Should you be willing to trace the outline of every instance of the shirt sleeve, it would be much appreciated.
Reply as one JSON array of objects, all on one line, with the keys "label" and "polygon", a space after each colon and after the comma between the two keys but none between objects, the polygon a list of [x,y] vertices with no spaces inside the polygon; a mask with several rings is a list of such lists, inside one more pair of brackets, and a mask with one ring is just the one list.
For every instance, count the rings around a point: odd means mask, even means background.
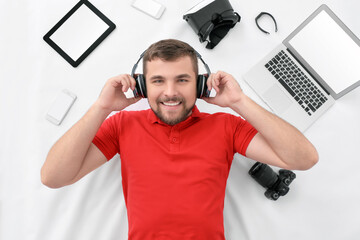
[{"label": "shirt sleeve", "polygon": [[118,124],[120,117],[120,113],[118,113],[106,119],[100,127],[92,142],[104,155],[107,159],[108,160],[112,159],[113,158],[115,154],[120,152],[119,145],[119,124]]},{"label": "shirt sleeve", "polygon": [[234,150],[240,154],[244,156],[246,156],[246,151],[249,144],[258,131],[249,123],[245,120],[240,117],[236,117],[234,116],[235,127],[234,138]]}]

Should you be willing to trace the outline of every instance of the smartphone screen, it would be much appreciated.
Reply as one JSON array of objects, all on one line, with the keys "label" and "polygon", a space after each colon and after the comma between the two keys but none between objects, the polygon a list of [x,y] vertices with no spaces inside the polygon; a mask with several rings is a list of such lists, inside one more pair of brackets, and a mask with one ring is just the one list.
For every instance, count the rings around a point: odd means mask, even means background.
[{"label": "smartphone screen", "polygon": [[72,93],[67,90],[63,90],[63,91],[59,93],[59,94],[51,106],[50,109],[47,114],[46,117],[49,121],[57,125],[59,125],[65,117],[71,107],[76,99],[76,95]]}]

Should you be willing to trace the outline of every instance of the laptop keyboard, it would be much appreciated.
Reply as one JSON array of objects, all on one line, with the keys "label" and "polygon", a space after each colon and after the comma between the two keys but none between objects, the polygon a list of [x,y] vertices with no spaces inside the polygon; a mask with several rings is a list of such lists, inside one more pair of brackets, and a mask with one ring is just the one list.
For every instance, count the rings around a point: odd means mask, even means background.
[{"label": "laptop keyboard", "polygon": [[318,109],[328,100],[315,84],[313,84],[300,68],[291,60],[286,53],[282,50],[273,58],[268,62],[265,66],[269,71],[282,85],[291,95],[307,113],[310,117]]}]

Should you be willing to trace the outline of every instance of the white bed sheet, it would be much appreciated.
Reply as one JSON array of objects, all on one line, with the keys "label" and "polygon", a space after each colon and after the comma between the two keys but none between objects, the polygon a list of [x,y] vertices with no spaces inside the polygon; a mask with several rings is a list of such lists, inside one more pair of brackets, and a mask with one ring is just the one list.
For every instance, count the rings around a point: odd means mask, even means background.
[{"label": "white bed sheet", "polygon": [[[52,144],[84,114],[97,97],[104,83],[109,77],[122,73],[129,73],[138,56],[149,44],[164,38],[177,38],[188,42],[200,52],[212,71],[223,70],[233,74],[247,94],[266,108],[264,104],[241,78],[246,71],[285,37],[316,8],[325,1],[360,37],[360,5],[357,0],[343,1],[339,0],[267,1],[231,1],[235,10],[242,16],[242,20],[214,50],[207,50],[187,23],[182,19],[182,15],[196,3],[190,0],[172,1],[158,0],[167,7],[160,20],[154,19],[130,7],[131,1],[109,1],[91,0],[93,4],[118,26],[78,68],[72,67],[42,40],[43,35],[68,11],[76,4],[76,0],[62,1],[0,1],[0,93],[1,136],[0,167],[0,240],[62,240],[66,239],[89,240],[95,239],[112,240],[127,239],[127,219],[121,185],[120,162],[118,156],[74,185],[59,189],[49,189],[40,183],[40,169]],[[360,231],[360,194],[358,187],[360,180],[359,170],[360,89],[356,89],[341,99],[305,133],[318,149],[320,161],[313,169],[303,172],[299,171],[288,195],[275,202],[265,198],[263,188],[248,176],[247,172],[254,162],[239,155],[235,156],[226,191],[224,218],[226,238],[251,240],[274,239],[280,240],[327,239],[359,239]],[[56,127],[45,119],[46,112],[57,93],[65,88],[77,94],[78,99],[61,125]],[[254,18],[262,11],[268,11],[276,17],[280,28],[277,34],[265,35],[256,28]],[[229,110],[209,105],[200,100],[198,104],[201,111],[213,112]],[[142,109],[147,107],[146,101],[142,100],[130,109]],[[271,22],[263,19],[262,24],[271,28]]]}]

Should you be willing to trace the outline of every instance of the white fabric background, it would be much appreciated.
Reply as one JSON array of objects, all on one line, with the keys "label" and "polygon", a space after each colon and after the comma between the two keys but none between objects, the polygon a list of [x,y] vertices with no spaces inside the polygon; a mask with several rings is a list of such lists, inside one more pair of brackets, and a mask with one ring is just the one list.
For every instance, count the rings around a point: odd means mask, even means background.
[{"label": "white fabric background", "polygon": [[[265,105],[240,77],[262,57],[278,44],[322,3],[327,3],[359,37],[360,35],[360,4],[358,0],[304,0],[298,1],[276,0],[257,0],[251,1],[231,0],[232,7],[242,16],[242,20],[214,50],[207,50],[187,23],[182,19],[182,15],[197,2],[188,0],[159,1],[167,7],[159,21],[131,8],[131,0],[104,1],[92,0],[93,4],[118,26],[113,33],[75,69],[41,39],[78,1],[12,0],[0,0],[0,130],[1,134],[0,167],[0,240],[7,240],[93,240],[127,240],[127,219],[121,185],[120,164],[118,156],[74,185],[54,190],[43,186],[40,181],[40,169],[50,148],[58,138],[82,116],[96,99],[105,81],[112,76],[122,73],[129,73],[141,52],[154,42],[166,38],[177,38],[189,43],[200,52],[212,71],[223,70],[234,75],[246,93],[260,104]],[[289,194],[275,202],[267,199],[263,196],[264,189],[246,173],[254,162],[238,155],[234,159],[227,186],[224,211],[226,238],[251,240],[274,239],[280,240],[325,239],[359,239],[360,233],[359,151],[360,115],[360,87],[341,99],[311,127],[304,133],[317,148],[320,155],[320,161],[313,169],[304,172],[296,171],[297,179],[293,182]],[[45,119],[45,115],[56,95],[65,88],[73,92],[79,97],[62,124],[56,127]],[[272,13],[278,21],[279,33],[266,35],[259,31],[253,21],[262,10]],[[230,110],[211,106],[199,99],[198,104],[201,111],[213,112]],[[148,107],[145,99],[129,109],[142,109]],[[273,29],[271,21],[265,18],[260,21],[266,29]]]}]

